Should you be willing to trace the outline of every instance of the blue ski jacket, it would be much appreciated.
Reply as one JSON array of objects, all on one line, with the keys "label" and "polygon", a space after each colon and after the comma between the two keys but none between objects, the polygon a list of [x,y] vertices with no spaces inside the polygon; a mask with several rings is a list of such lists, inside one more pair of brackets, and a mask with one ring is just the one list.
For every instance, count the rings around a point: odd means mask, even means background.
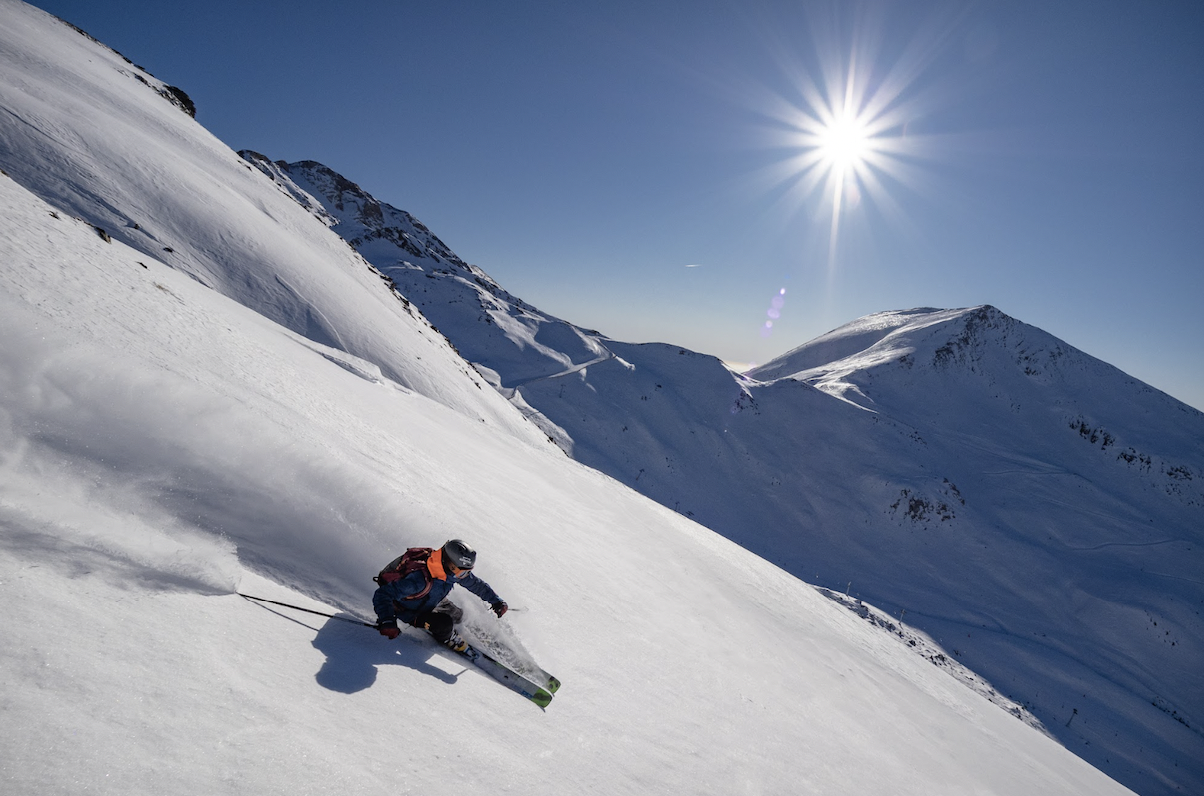
[{"label": "blue ski jacket", "polygon": [[391,583],[382,583],[373,595],[373,606],[379,622],[392,619],[412,625],[420,614],[433,610],[449,593],[454,585],[460,585],[491,605],[502,600],[489,584],[471,572],[459,579],[449,576],[443,568],[439,549],[432,554],[425,569],[417,570]]}]

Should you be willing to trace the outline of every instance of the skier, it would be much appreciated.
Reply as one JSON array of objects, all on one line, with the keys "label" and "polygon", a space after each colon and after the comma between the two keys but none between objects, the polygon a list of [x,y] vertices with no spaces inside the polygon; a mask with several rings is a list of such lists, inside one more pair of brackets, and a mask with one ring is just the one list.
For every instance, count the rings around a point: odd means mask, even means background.
[{"label": "skier", "polygon": [[508,606],[486,582],[472,573],[477,552],[459,539],[452,539],[438,549],[413,547],[385,568],[375,580],[380,585],[373,597],[373,605],[378,619],[377,630],[391,640],[399,636],[398,620],[429,631],[436,640],[457,652],[463,652],[468,646],[454,628],[462,617],[462,610],[446,598],[453,586],[459,584],[486,602],[499,618],[507,612]]}]

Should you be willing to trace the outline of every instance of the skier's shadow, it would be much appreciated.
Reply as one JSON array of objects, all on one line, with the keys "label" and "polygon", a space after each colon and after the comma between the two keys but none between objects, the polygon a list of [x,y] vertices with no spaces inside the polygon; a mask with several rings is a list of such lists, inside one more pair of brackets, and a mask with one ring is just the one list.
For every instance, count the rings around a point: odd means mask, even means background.
[{"label": "skier's shadow", "polygon": [[449,673],[429,663],[432,653],[430,647],[404,633],[396,641],[390,641],[369,628],[330,618],[319,630],[312,643],[314,647],[326,655],[326,660],[315,676],[317,683],[330,690],[350,694],[367,689],[375,683],[379,666],[386,665],[404,666],[448,683],[456,682],[458,675]]}]

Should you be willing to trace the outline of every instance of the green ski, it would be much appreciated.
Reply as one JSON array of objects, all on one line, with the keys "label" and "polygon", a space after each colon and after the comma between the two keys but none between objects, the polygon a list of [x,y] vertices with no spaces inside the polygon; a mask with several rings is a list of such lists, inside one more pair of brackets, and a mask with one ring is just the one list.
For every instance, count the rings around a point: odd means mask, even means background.
[{"label": "green ski", "polygon": [[542,708],[547,708],[553,697],[553,693],[560,685],[559,681],[549,676],[546,688],[528,679],[504,664],[470,645],[458,654],[470,661],[478,668],[512,690],[522,695]]}]

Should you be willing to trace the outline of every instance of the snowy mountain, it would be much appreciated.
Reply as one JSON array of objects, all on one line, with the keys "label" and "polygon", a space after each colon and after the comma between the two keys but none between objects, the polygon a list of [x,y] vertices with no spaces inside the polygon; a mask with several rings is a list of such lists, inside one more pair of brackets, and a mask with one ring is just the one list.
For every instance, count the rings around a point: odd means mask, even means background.
[{"label": "snowy mountain", "polygon": [[[180,94],[78,31],[16,0],[0,0],[0,780],[6,793],[357,792],[1111,794],[1129,792],[1071,751],[983,698],[972,672],[940,665],[943,653],[911,624],[912,606],[939,591],[919,583],[879,605],[908,601],[903,623],[855,600],[913,575],[919,565],[898,554],[899,577],[828,594],[625,486],[691,489],[684,511],[712,511],[717,526],[732,503],[767,506],[745,526],[751,548],[758,539],[800,571],[799,561],[866,566],[886,533],[848,518],[868,513],[864,492],[895,498],[899,488],[934,488],[912,472],[912,459],[951,471],[963,446],[934,437],[924,447],[855,369],[829,375],[879,403],[873,413],[798,379],[744,380],[730,374],[717,360],[666,346],[626,346],[536,313],[409,220],[408,236],[364,238],[360,244],[404,249],[388,272],[375,270],[333,233],[341,218],[314,181],[272,179],[215,140],[183,110]],[[373,586],[369,577],[402,547],[468,538],[481,551],[480,573],[518,609],[496,626],[566,683],[546,714],[409,632],[388,643],[370,629],[246,602],[235,591],[365,616]],[[1134,738],[1139,724],[1156,743],[1120,758],[1145,755],[1141,777],[1189,791],[1199,779],[1197,756],[1167,722],[1198,738],[1188,690],[1162,697],[1161,711],[1112,699],[1129,694],[1152,660],[1122,631],[1101,663],[1085,657],[1098,651],[1100,606],[1130,618],[1135,610],[1165,610],[1133,570],[1151,552],[1108,541],[1082,557],[1129,555],[1111,574],[1110,602],[1054,571],[1053,585],[1071,589],[1084,628],[1023,650],[1034,668],[1061,663],[1050,649],[1084,663],[1056,674],[1095,686],[1100,671],[1118,677],[1113,691],[1086,691],[1066,723]],[[1135,432],[1119,399],[1082,419],[1071,435],[1084,463],[1135,454],[1089,495],[1139,477],[1157,484],[1163,461],[1195,476],[1197,467],[1161,437],[1159,409]],[[1003,486],[958,480],[962,545],[935,549],[929,574],[950,589],[959,581],[946,570],[956,554],[984,573],[993,554],[979,553],[973,538],[991,530],[993,545],[1027,550],[1019,533],[975,524],[996,506]],[[807,479],[812,520],[840,518],[840,526],[804,527],[802,509],[775,522],[760,521],[786,506],[770,489],[773,478]],[[643,473],[615,479],[563,456],[524,413],[584,461],[612,460],[614,469],[647,463]],[[733,491],[733,454],[766,481],[746,500]],[[675,459],[671,467],[657,457],[697,453],[689,434],[715,445],[713,469]],[[769,440],[791,435],[829,447],[809,463]],[[1001,571],[982,587],[1000,600],[1033,574]],[[1175,666],[1195,655],[1198,625],[1176,626]],[[920,547],[922,530],[911,515],[892,517],[895,536]],[[971,393],[984,370],[956,370],[949,383]],[[1028,604],[1047,610],[1053,629],[1067,628],[1043,589]],[[460,342],[454,318],[495,336]],[[449,321],[435,321],[476,370],[427,322],[445,302]],[[1186,678],[1156,671],[1147,688],[1175,687]],[[461,599],[475,624],[494,621],[474,599]],[[1159,575],[1186,576],[1198,547]],[[1192,415],[1183,421],[1183,450],[1194,444]],[[1164,579],[1174,600],[1193,583]],[[1154,488],[1139,508],[1164,511]],[[951,394],[946,412],[974,418]],[[1048,558],[1058,566],[1074,563],[1060,546]],[[1011,617],[1017,603],[1003,600],[997,614]],[[819,583],[839,583],[843,572],[825,572]],[[1194,492],[1174,498],[1195,511]]]},{"label": "snowy mountain", "polygon": [[739,543],[836,597],[859,597],[928,634],[1023,709],[1017,711],[1093,763],[1144,794],[1204,789],[1204,750],[1197,718],[1204,707],[1195,671],[1204,654],[1200,552],[1204,526],[1204,415],[996,308],[886,312],[857,320],[741,377],[715,359],[672,346],[624,344],[542,313],[509,294],[480,270],[463,262],[410,215],[370,196],[351,181],[316,162],[288,164],[245,152],[247,158],[289,190],[316,199],[332,227],[391,279],[495,386],[577,459]]},{"label": "snowy mountain", "polygon": [[[391,380],[538,445],[547,441],[490,390],[436,331],[358,255],[301,207],[193,120],[166,85],[79,31],[60,25],[52,48],[38,49],[31,44],[42,40],[45,23],[33,11],[10,3],[6,7],[9,70],[0,90],[0,162],[12,178],[67,215],[87,220],[102,234],[170,266],[313,341],[316,350],[348,362],[344,354],[361,361],[376,377]],[[447,363],[456,363],[468,378],[447,381],[441,377]]]}]

